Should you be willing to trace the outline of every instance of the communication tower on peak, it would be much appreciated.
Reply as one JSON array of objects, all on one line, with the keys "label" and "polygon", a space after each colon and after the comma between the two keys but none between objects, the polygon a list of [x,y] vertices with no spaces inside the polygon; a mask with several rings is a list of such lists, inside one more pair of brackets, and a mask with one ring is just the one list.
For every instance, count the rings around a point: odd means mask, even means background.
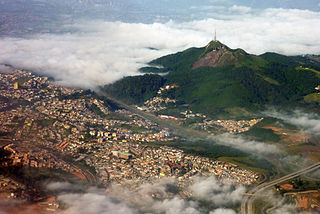
[{"label": "communication tower on peak", "polygon": [[217,41],[216,36],[216,31],[215,29],[214,38],[215,43]]}]

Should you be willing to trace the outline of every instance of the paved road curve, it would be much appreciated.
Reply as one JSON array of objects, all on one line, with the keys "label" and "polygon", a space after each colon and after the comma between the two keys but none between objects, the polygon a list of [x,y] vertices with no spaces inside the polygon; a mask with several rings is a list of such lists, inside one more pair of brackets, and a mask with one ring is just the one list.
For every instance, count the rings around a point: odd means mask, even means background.
[{"label": "paved road curve", "polygon": [[275,185],[285,181],[296,177],[301,175],[315,170],[320,168],[320,162],[317,163],[312,165],[308,167],[293,173],[287,175],[273,181],[261,184],[254,188],[248,191],[246,195],[243,197],[241,205],[241,214],[254,214],[253,205],[255,198],[258,194],[259,193]]},{"label": "paved road curve", "polygon": [[[138,110],[136,107],[128,105],[118,100],[111,97],[105,93],[98,93],[101,95],[106,97],[120,106],[144,118],[159,124],[170,129],[174,134],[189,140],[207,140],[209,134],[180,126],[170,121],[163,120],[152,114],[142,111]],[[290,174],[270,182],[264,183],[254,188],[247,192],[242,201],[241,206],[241,214],[253,214],[253,201],[255,200],[256,194],[264,190],[277,184],[314,170],[320,168],[320,162],[319,162],[304,169]]]}]

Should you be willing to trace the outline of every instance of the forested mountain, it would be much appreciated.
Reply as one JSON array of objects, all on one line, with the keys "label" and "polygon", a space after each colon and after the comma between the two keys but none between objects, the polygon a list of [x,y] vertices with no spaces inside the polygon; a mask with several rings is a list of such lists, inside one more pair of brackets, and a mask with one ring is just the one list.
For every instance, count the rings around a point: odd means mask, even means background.
[{"label": "forested mountain", "polygon": [[165,79],[158,75],[146,74],[142,76],[132,76],[126,77],[112,84],[104,86],[104,90],[116,98],[120,99],[127,103],[140,103],[156,95],[156,93],[161,86],[165,84]]},{"label": "forested mountain", "polygon": [[320,65],[318,56],[286,56],[275,53],[266,53],[258,56],[246,53],[243,49],[231,49],[218,41],[211,41],[206,47],[200,48],[191,48],[184,51],[159,58],[154,60],[149,63],[150,66],[140,69],[144,72],[168,73],[162,77],[158,75],[146,75],[138,77],[128,77],[113,84],[105,87],[106,91],[117,96],[119,98],[124,98],[133,102],[141,102],[153,96],[161,85],[166,84],[175,84],[179,86],[171,97],[188,104],[194,110],[210,114],[233,111],[232,109],[242,109],[252,111],[260,110],[267,105],[281,105],[285,106],[290,105],[315,107],[319,106],[320,100],[320,96],[318,92],[315,88],[320,84]]}]

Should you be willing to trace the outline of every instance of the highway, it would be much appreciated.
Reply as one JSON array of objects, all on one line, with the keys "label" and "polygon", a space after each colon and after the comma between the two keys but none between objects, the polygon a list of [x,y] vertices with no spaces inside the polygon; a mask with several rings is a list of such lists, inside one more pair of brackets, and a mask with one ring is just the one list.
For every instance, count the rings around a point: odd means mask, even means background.
[{"label": "highway", "polygon": [[47,151],[52,153],[62,161],[69,165],[77,172],[83,175],[88,183],[92,184],[96,184],[97,183],[97,179],[89,170],[82,166],[78,163],[74,161],[73,162],[71,157],[70,159],[65,158],[63,154],[59,152],[58,152],[52,148],[44,146],[41,146],[42,149],[47,150]]},{"label": "highway", "polygon": [[263,183],[255,187],[247,192],[244,196],[242,200],[240,213],[243,214],[254,214],[253,203],[255,199],[255,198],[258,194],[259,193],[275,185],[291,179],[301,175],[315,170],[320,168],[320,162],[318,162],[308,167],[298,171],[294,172],[270,182]]},{"label": "highway", "polygon": [[[161,119],[154,115],[143,111],[138,110],[135,106],[131,106],[124,103],[109,96],[105,93],[101,93],[99,94],[106,97],[120,106],[144,118],[154,122],[158,124],[168,128],[176,135],[182,137],[186,139],[195,141],[198,140],[207,140],[208,135],[210,134],[199,131],[183,127],[176,124],[171,121]],[[265,182],[255,187],[247,192],[244,196],[242,200],[240,214],[254,214],[253,203],[257,194],[263,191],[268,188],[285,181],[320,168],[320,162],[312,165],[306,168],[279,178],[270,182]]]},{"label": "highway", "polygon": [[105,97],[113,102],[135,114],[136,114],[143,118],[156,123],[164,127],[169,128],[172,133],[177,136],[179,136],[188,140],[194,141],[201,140],[207,140],[209,134],[207,133],[184,127],[181,126],[177,124],[173,121],[161,119],[153,114],[139,110],[134,106],[125,104],[125,103],[114,98],[109,96],[108,94],[102,92],[98,93],[98,94]]},{"label": "highway", "polygon": [[90,184],[95,184],[97,183],[97,179],[92,173],[80,166],[78,166],[70,162],[69,163],[75,170],[76,168],[76,171],[82,174],[86,179],[86,181]]}]

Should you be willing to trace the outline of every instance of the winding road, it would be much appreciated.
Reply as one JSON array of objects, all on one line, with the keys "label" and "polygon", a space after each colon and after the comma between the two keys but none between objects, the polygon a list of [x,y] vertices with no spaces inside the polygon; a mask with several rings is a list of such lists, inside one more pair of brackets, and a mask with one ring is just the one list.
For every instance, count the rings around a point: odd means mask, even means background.
[{"label": "winding road", "polygon": [[275,185],[291,179],[301,175],[315,170],[320,168],[320,162],[319,162],[310,166],[298,171],[292,173],[270,182],[263,183],[255,187],[247,192],[242,199],[241,208],[240,214],[254,214],[253,202],[258,194],[259,193]]}]

